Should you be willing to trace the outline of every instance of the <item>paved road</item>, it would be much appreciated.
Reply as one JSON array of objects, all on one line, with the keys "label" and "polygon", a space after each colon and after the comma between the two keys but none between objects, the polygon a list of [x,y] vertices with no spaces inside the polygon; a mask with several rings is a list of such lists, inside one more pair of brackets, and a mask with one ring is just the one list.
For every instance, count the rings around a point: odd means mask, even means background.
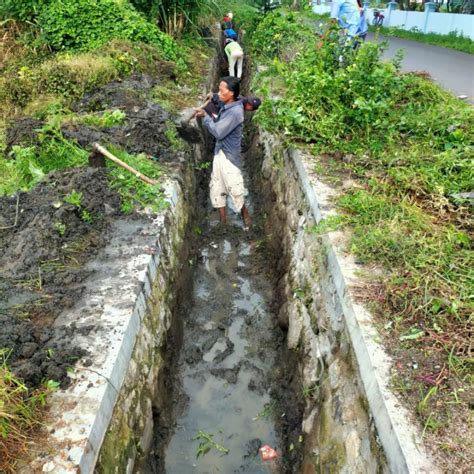
[{"label": "paved road", "polygon": [[[391,37],[383,39],[387,39],[389,43],[389,47],[384,56],[390,58],[400,49],[404,49],[405,53],[402,65],[402,71],[427,71],[435,81],[445,88],[451,91],[457,96],[463,95],[467,96],[467,101],[474,103],[474,55],[436,46],[426,44],[398,38]],[[374,35],[369,33],[369,39],[374,39]]]}]

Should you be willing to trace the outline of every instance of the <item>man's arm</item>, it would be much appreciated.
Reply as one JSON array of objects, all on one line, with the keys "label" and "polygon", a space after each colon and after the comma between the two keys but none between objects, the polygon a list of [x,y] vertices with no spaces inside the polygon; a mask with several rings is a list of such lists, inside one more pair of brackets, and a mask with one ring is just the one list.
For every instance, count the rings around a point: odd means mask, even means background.
[{"label": "man's arm", "polygon": [[333,20],[337,20],[339,18],[340,2],[339,0],[333,0],[331,6],[330,18]]},{"label": "man's arm", "polygon": [[231,133],[235,128],[243,122],[243,111],[240,115],[239,111],[232,111],[232,113],[226,114],[226,116],[220,118],[218,121],[214,122],[210,116],[204,116],[203,123],[208,130],[217,140],[221,140]]}]

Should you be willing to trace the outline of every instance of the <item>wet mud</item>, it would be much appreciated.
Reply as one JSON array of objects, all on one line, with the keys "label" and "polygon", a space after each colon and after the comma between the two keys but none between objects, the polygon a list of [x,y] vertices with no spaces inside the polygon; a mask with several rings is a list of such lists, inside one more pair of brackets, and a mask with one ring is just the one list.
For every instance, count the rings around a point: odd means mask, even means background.
[{"label": "wet mud", "polygon": [[[202,220],[202,230],[196,238],[192,287],[188,294],[180,296],[181,303],[174,316],[177,326],[169,342],[168,378],[163,387],[162,399],[155,410],[155,431],[151,450],[145,463],[137,472],[154,473],[173,473],[198,472],[202,473],[233,472],[257,473],[276,472],[286,473],[299,472],[302,456],[301,416],[302,406],[301,382],[296,355],[286,348],[286,332],[281,328],[277,317],[280,306],[276,284],[279,278],[274,265],[279,256],[266,237],[262,208],[250,233],[243,231],[240,215],[231,212],[230,222],[225,226],[219,225],[215,210],[207,208]],[[267,444],[278,451],[277,459],[263,461],[259,449]],[[207,196],[208,182],[203,180],[201,192]]]},{"label": "wet mud", "polygon": [[[67,370],[72,367],[77,359],[88,354],[86,349],[73,346],[74,335],[78,329],[73,326],[54,328],[54,322],[61,310],[71,307],[83,292],[82,283],[87,275],[82,266],[85,261],[93,257],[106,242],[109,223],[119,212],[120,199],[116,193],[108,188],[106,172],[102,169],[83,168],[52,173],[30,193],[19,193],[18,198],[0,198],[1,227],[10,227],[0,230],[0,246],[2,250],[0,257],[0,327],[0,347],[8,349],[8,360],[15,374],[30,386],[38,386],[42,381],[50,379],[60,382],[63,387],[68,383]],[[73,191],[82,193],[81,207],[65,202],[64,197]],[[81,216],[85,209],[95,218],[90,222],[85,222]],[[81,328],[82,332],[88,332],[92,328]],[[13,226],[18,211],[17,225]]]},{"label": "wet mud", "polygon": [[[87,348],[74,346],[75,335],[94,331],[94,326],[77,328],[73,325],[63,327],[55,322],[61,311],[72,307],[85,291],[83,283],[90,273],[85,270],[85,263],[95,257],[98,251],[109,242],[111,223],[119,218],[137,222],[145,217],[134,214],[121,216],[119,195],[109,187],[106,169],[88,168],[76,168],[50,173],[30,192],[20,192],[17,197],[0,197],[0,348],[4,348],[11,368],[28,386],[35,387],[49,379],[57,381],[65,388],[70,380],[67,373],[81,357],[83,366],[88,366]],[[116,81],[88,93],[72,108],[78,113],[98,112],[117,108],[126,112],[126,120],[123,125],[110,128],[81,125],[66,125],[62,130],[64,137],[74,140],[87,149],[96,141],[104,145],[113,144],[130,153],[146,153],[161,161],[180,163],[165,133],[170,114],[149,100],[149,92],[160,79],[144,75],[135,75],[122,81]],[[25,117],[14,122],[7,131],[7,149],[14,145],[31,146],[42,144],[38,133],[44,122]],[[80,206],[66,203],[63,198],[74,191],[82,194]],[[84,210],[88,213],[91,219],[84,218]]]}]

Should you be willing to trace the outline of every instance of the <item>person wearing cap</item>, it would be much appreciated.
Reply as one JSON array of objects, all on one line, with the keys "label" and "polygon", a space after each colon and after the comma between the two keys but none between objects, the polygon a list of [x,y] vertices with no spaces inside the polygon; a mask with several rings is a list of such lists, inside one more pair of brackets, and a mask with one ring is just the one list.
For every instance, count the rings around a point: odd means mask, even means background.
[{"label": "person wearing cap", "polygon": [[233,29],[233,14],[234,13],[230,12],[226,14],[225,14],[223,18],[222,28],[223,30],[228,29]]},{"label": "person wearing cap", "polygon": [[[220,100],[218,94],[210,92],[206,98],[206,102],[202,108],[215,122],[218,118],[221,110],[224,104]],[[261,104],[261,100],[257,97],[251,96],[239,96],[238,99],[241,100],[245,111],[251,112],[257,110]]]},{"label": "person wearing cap", "polygon": [[244,108],[245,111],[255,111],[260,107],[261,103],[261,99],[257,97],[249,96],[247,97],[242,97],[242,101]]},{"label": "person wearing cap", "polygon": [[[242,74],[242,70],[244,53],[240,45],[235,41],[229,38],[225,39],[225,46],[224,50],[227,56],[229,64],[229,76],[234,76],[241,78]],[[235,71],[237,66],[237,72]]]},{"label": "person wearing cap", "polygon": [[237,41],[238,37],[237,32],[233,29],[225,29],[224,32],[224,36],[226,39],[229,38],[235,41]]},{"label": "person wearing cap", "polygon": [[227,219],[226,214],[226,201],[228,195],[231,199],[235,210],[241,213],[244,223],[244,228],[248,229],[251,224],[251,216],[245,204],[246,191],[242,174],[241,149],[244,115],[243,100],[239,99],[240,87],[240,82],[236,77],[229,76],[221,79],[219,86],[219,100],[223,104],[215,121],[204,109],[198,109],[195,117],[203,117],[203,125],[216,139],[210,186],[210,196],[213,207],[218,209],[221,224],[225,224]]}]

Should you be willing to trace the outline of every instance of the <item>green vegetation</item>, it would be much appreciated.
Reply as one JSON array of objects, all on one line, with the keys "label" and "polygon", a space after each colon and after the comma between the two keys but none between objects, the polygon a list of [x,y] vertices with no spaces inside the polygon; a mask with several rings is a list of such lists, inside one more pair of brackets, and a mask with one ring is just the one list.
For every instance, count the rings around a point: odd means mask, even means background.
[{"label": "green vegetation", "polygon": [[55,50],[62,50],[89,51],[102,46],[113,39],[120,39],[153,44],[159,47],[164,59],[177,61],[179,57],[179,47],[171,37],[157,28],[152,22],[148,21],[135,10],[130,3],[113,0],[102,0],[92,2],[88,0],[64,0],[57,2],[46,0],[37,1],[29,0],[12,1],[7,0],[0,10],[0,18],[14,18],[24,21],[28,20],[37,24],[39,32],[38,41],[43,42]]},{"label": "green vegetation", "polygon": [[7,349],[0,349],[0,455],[2,472],[16,472],[15,465],[18,455],[26,453],[28,443],[35,430],[41,426],[41,412],[44,407],[48,393],[56,389],[60,385],[53,381],[48,381],[42,388],[31,391],[18,379],[14,375],[7,364],[9,355],[11,351]]},{"label": "green vegetation", "polygon": [[445,35],[434,33],[423,33],[415,28],[416,29],[406,30],[395,27],[371,27],[368,28],[372,31],[377,31],[386,36],[392,36],[444,47],[449,48],[468,53],[474,54],[474,41],[467,37],[460,34],[456,31]]},{"label": "green vegetation", "polygon": [[10,160],[0,159],[0,195],[12,195],[19,190],[27,191],[39,182],[43,176],[51,171],[78,166],[82,166],[87,163],[88,153],[77,145],[65,139],[60,132],[58,120],[56,116],[52,121],[43,127],[38,135],[40,143],[37,147],[32,146],[28,147],[13,146]]},{"label": "green vegetation", "polygon": [[106,128],[114,127],[115,126],[124,124],[126,116],[126,114],[120,110],[115,110],[111,111],[106,111],[101,114],[89,114],[81,116],[76,116],[73,120],[73,122],[78,123],[82,123],[88,125]]},{"label": "green vegetation", "polygon": [[158,23],[162,30],[173,36],[179,35],[186,31],[193,30],[200,26],[208,26],[219,10],[219,4],[213,0],[162,0],[159,2],[152,0],[131,0],[131,3],[139,10],[145,13],[151,21]]},{"label": "green vegetation", "polygon": [[[128,118],[122,110],[106,110],[92,105],[88,114],[74,113],[76,103],[87,93],[133,74],[149,74],[163,86],[155,98],[158,102],[167,101],[169,110],[174,112],[194,102],[201,91],[201,84],[211,64],[205,43],[196,33],[199,26],[213,24],[209,19],[210,7],[219,15],[213,2],[174,2],[184,7],[185,16],[176,15],[168,8],[159,13],[169,15],[165,31],[180,33],[193,32],[187,37],[173,38],[157,26],[165,22],[152,15],[146,17],[125,0],[65,0],[58,2],[51,0],[2,0],[0,4],[0,133],[0,196],[13,195],[19,191],[29,191],[50,172],[87,165],[89,152],[63,135],[61,128],[83,124],[100,128],[123,126]],[[26,460],[32,432],[42,421],[40,408],[52,386],[34,391],[15,378],[6,365],[0,363],[0,472],[16,472],[15,461],[21,458]],[[121,195],[123,212],[146,208],[159,212],[167,203],[159,183],[164,180],[164,170],[152,159],[144,155],[133,156],[116,149],[110,149],[114,154],[158,183],[153,186],[142,182],[134,175],[111,163],[107,163],[110,186]],[[57,258],[38,262],[38,275],[17,285],[40,292],[47,274],[61,272],[68,268],[78,268],[89,245],[88,239],[83,237],[74,240],[76,229],[58,219],[50,224],[57,236],[73,239]],[[76,212],[84,223],[91,224],[101,217],[88,210],[86,197],[74,191],[62,199],[76,207]],[[171,121],[167,125],[166,136],[175,150],[183,148]],[[29,318],[31,309],[15,310],[15,316]],[[23,138],[7,148],[7,139],[18,134]],[[133,97],[145,95],[144,91],[130,91]]]},{"label": "green vegetation", "polygon": [[217,443],[213,439],[214,435],[203,431],[199,430],[197,435],[192,440],[199,440],[199,444],[196,450],[196,457],[198,458],[208,453],[211,449],[215,449],[224,455],[228,454],[230,450]]},{"label": "green vegetation", "polygon": [[[385,270],[382,278],[372,276],[367,282],[367,302],[379,319],[396,358],[424,357],[417,372],[410,370],[402,373],[410,394],[422,402],[418,414],[426,431],[448,432],[452,417],[452,387],[466,391],[472,380],[472,359],[469,355],[469,330],[474,312],[474,255],[471,248],[472,210],[467,202],[455,197],[460,192],[471,192],[474,179],[474,113],[471,107],[419,75],[399,73],[399,58],[391,62],[381,62],[382,44],[366,43],[356,50],[341,44],[337,29],[326,23],[316,35],[305,26],[315,22],[302,14],[276,11],[265,17],[250,39],[256,60],[267,68],[253,78],[255,89],[266,98],[255,117],[262,127],[305,149],[314,156],[315,169],[334,178],[340,184],[342,179],[350,178],[354,184],[336,200],[341,214],[317,225],[314,231],[320,233],[343,227],[351,229],[350,249],[361,263],[377,264]],[[450,365],[446,378],[427,378],[423,375]],[[438,390],[427,391],[426,383],[436,385]],[[459,403],[466,405],[466,397],[458,396]],[[399,346],[393,347],[393,339],[399,339]]]},{"label": "green vegetation", "polygon": [[121,150],[111,148],[110,150],[114,155],[146,176],[157,181],[154,186],[145,183],[129,172],[109,161],[107,165],[110,170],[110,183],[111,187],[117,190],[121,196],[121,208],[122,212],[127,213],[131,212],[135,207],[146,208],[147,207],[154,211],[158,212],[168,205],[159,181],[164,176],[164,170],[156,163],[152,161],[145,154],[131,155]]},{"label": "green vegetation", "polygon": [[82,192],[78,192],[74,190],[68,194],[64,197],[64,201],[77,207],[80,208],[82,204],[82,200],[83,196]]}]

